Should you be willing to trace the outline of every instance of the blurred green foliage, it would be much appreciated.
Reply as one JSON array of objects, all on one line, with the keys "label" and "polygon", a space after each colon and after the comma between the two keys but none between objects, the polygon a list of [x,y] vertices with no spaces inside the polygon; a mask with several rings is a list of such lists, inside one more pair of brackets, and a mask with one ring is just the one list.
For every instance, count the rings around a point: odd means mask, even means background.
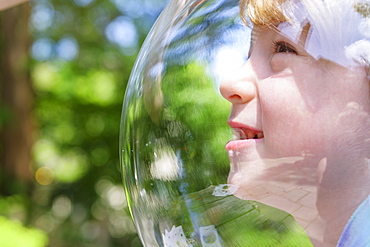
[{"label": "blurred green foliage", "polygon": [[[125,123],[122,134],[123,161],[125,176],[125,181],[129,191],[127,197],[132,207],[133,214],[140,217],[136,218],[137,224],[142,226],[141,230],[147,229],[148,235],[153,229],[158,236],[164,233],[159,228],[168,221],[177,226],[180,221],[182,226],[192,227],[193,222],[187,208],[189,200],[182,201],[182,196],[205,189],[210,186],[227,183],[227,178],[229,171],[229,161],[224,146],[232,134],[227,122],[230,109],[230,105],[219,93],[214,79],[206,73],[206,67],[195,60],[183,65],[174,65],[166,67],[163,77],[157,81],[152,81],[147,76],[142,84],[130,92],[124,113]],[[153,111],[156,100],[161,103],[157,111]],[[173,218],[182,218],[177,222],[172,222]],[[136,80],[141,81],[139,74]],[[150,97],[156,92],[155,97]]]},{"label": "blurred green foliage", "polygon": [[[37,130],[34,134],[35,143],[33,147],[35,183],[31,186],[23,185],[18,181],[12,181],[7,184],[11,193],[0,195],[0,213],[5,217],[0,218],[1,246],[54,246],[94,246],[98,247],[119,246],[141,246],[126,205],[118,156],[119,129],[123,97],[131,70],[139,49],[153,23],[168,0],[75,0],[71,1],[57,0],[36,0],[29,3],[32,8],[29,22],[30,34],[34,38],[30,50],[30,58],[29,69],[33,84],[34,96],[34,113]],[[11,117],[11,113],[0,106],[0,125]]]},{"label": "blurred green foliage", "polygon": [[[125,174],[126,183],[135,198],[141,189],[145,189],[147,193],[154,193],[155,197],[159,197],[159,201],[170,200],[162,198],[165,193],[172,193],[171,196],[176,197],[183,194],[201,190],[210,186],[226,182],[229,170],[229,161],[224,147],[226,142],[232,137],[232,132],[227,124],[227,119],[229,114],[230,104],[219,95],[214,81],[206,72],[205,66],[201,65],[194,61],[186,65],[169,66],[161,81],[156,85],[149,80],[138,87],[138,91],[146,87],[151,89],[142,93],[134,91],[128,96],[124,113],[125,123],[122,134],[122,149],[127,153],[122,156]],[[151,115],[155,99],[164,98],[160,107],[155,113],[160,117]],[[164,93],[154,98],[152,96],[154,91]],[[134,198],[134,205],[144,203]],[[179,171],[177,162],[181,162],[181,171]],[[179,190],[186,188],[186,192]]]},{"label": "blurred green foliage", "polygon": [[12,221],[4,217],[0,217],[0,246],[5,247],[25,246],[30,247],[39,247],[46,246],[48,242],[48,238],[46,234],[40,230],[27,228],[21,225],[21,223],[16,221]]},{"label": "blurred green foliage", "polygon": [[[194,62],[184,66],[171,66],[167,71],[162,83],[163,93],[165,96],[163,117],[166,125],[172,126],[167,122],[174,122],[181,125],[181,132],[174,137],[169,137],[171,143],[178,143],[178,148],[182,148],[185,154],[182,156],[186,172],[193,181],[188,181],[190,186],[194,186],[188,192],[198,191],[212,185],[227,183],[226,179],[229,171],[229,162],[227,154],[224,148],[227,141],[231,139],[232,133],[227,123],[230,110],[230,104],[217,93],[218,90],[213,80],[206,73],[206,68]],[[172,132],[168,128],[167,132]]]}]

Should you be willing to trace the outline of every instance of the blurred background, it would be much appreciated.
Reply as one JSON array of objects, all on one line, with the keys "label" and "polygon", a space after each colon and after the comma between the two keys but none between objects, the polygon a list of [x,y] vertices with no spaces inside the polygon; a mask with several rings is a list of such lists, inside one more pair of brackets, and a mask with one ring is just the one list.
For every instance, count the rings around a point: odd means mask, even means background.
[{"label": "blurred background", "polygon": [[118,154],[119,128],[122,103],[130,72],[140,47],[146,35],[168,0],[36,0],[0,12],[0,47],[1,51],[0,86],[0,247],[82,246],[98,247],[119,246],[141,246],[129,214],[123,189]]}]

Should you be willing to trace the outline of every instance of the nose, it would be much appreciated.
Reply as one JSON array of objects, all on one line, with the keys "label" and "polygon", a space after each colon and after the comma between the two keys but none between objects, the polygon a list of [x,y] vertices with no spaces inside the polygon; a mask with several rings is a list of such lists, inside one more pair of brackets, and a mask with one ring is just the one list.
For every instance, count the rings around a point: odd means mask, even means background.
[{"label": "nose", "polygon": [[251,101],[256,97],[257,91],[255,80],[255,76],[253,71],[248,61],[247,65],[242,67],[233,73],[222,81],[220,87],[220,91],[223,97],[229,101],[233,104],[242,104],[247,103]]}]

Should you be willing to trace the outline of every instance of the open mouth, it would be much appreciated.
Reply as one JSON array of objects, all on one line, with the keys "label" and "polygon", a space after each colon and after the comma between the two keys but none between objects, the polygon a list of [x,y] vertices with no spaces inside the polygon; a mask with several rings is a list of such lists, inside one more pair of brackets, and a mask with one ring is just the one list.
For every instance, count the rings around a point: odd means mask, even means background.
[{"label": "open mouth", "polygon": [[233,128],[234,132],[234,139],[237,140],[255,139],[260,139],[264,138],[264,136],[263,132],[250,129],[246,128]]}]

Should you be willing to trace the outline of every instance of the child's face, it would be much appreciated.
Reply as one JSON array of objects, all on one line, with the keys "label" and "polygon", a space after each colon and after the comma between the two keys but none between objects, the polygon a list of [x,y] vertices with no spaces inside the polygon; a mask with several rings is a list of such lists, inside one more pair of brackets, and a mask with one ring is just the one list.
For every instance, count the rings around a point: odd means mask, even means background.
[{"label": "child's face", "polygon": [[[226,148],[231,151],[237,151],[239,159],[246,161],[260,159],[273,159],[289,157],[300,157],[311,160],[319,160],[328,156],[328,152],[334,152],[332,144],[344,138],[348,144],[360,138],[365,134],[355,131],[364,125],[363,120],[355,121],[356,116],[351,116],[348,120],[344,119],[347,111],[354,107],[360,112],[368,115],[370,107],[369,92],[369,82],[364,68],[360,67],[349,69],[323,59],[316,60],[303,49],[306,37],[303,33],[297,45],[274,30],[267,28],[260,30],[254,30],[252,47],[249,60],[237,71],[221,83],[221,94],[232,103],[232,109],[229,121],[230,126],[235,129],[238,137],[227,144]],[[312,166],[318,166],[315,161]]]},{"label": "child's face", "polygon": [[[303,32],[297,44],[272,29],[267,28],[260,30],[254,29],[252,46],[249,60],[240,68],[222,82],[220,90],[223,96],[233,104],[228,124],[235,130],[236,138],[226,145],[230,157],[231,165],[228,182],[239,187],[235,195],[246,200],[255,200],[291,213],[307,231],[310,239],[320,239],[328,232],[325,238],[331,243],[324,246],[335,246],[346,223],[353,212],[370,192],[368,160],[370,147],[370,98],[369,84],[364,67],[345,68],[331,61],[322,59],[316,60],[306,52],[304,48],[307,37]],[[297,194],[306,205],[298,204]]]}]

